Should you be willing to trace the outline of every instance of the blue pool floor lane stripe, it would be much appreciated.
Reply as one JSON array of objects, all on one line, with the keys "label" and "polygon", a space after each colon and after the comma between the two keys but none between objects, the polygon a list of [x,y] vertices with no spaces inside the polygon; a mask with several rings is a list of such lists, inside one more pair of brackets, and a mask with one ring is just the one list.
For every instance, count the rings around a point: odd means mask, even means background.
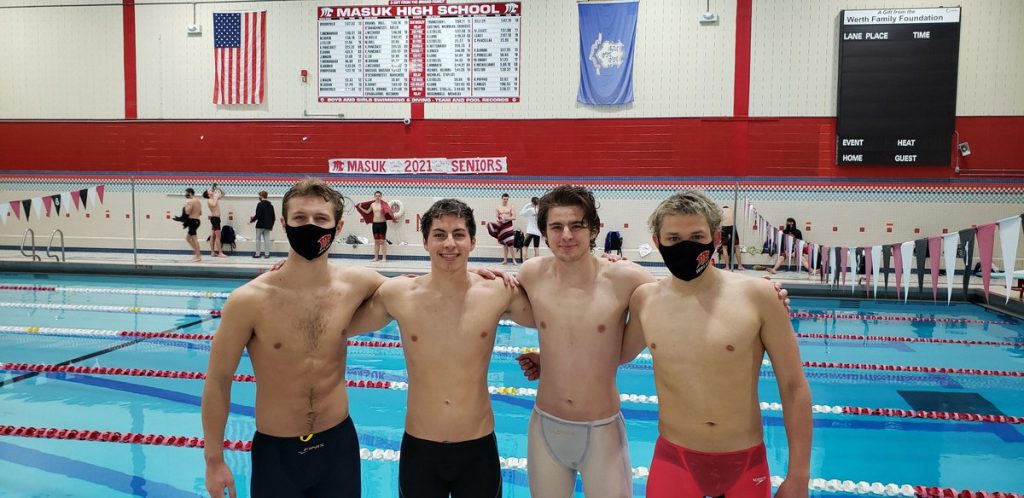
[{"label": "blue pool floor lane stripe", "polygon": [[[83,361],[115,351],[122,349],[147,340],[148,338],[139,338],[117,344],[113,346],[55,364],[61,366],[69,365]],[[0,382],[0,388],[37,376],[41,372],[29,372]],[[211,316],[185,323],[169,329],[162,332],[175,332],[201,323],[218,317]]]},{"label": "blue pool floor lane stripe", "polygon": [[[192,498],[196,496],[194,492],[183,490],[167,484],[148,480],[98,465],[0,441],[0,458],[16,464],[41,470],[53,474],[66,476],[70,478],[92,483],[127,495],[140,496],[152,496],[172,498]],[[146,492],[138,495],[140,489]]]}]

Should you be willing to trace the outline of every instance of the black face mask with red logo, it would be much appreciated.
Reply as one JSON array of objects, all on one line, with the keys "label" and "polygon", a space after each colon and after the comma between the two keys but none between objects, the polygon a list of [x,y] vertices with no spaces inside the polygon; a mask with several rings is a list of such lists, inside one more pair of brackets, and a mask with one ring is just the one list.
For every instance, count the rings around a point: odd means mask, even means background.
[{"label": "black face mask with red logo", "polygon": [[288,240],[291,247],[296,253],[308,260],[313,260],[329,250],[335,237],[337,226],[329,228],[323,228],[313,224],[308,224],[297,227],[285,225],[285,229]]},{"label": "black face mask with red logo", "polygon": [[658,244],[658,248],[667,267],[674,277],[687,281],[693,280],[701,275],[708,267],[715,249],[715,243],[706,244],[694,241],[683,241],[670,246]]}]

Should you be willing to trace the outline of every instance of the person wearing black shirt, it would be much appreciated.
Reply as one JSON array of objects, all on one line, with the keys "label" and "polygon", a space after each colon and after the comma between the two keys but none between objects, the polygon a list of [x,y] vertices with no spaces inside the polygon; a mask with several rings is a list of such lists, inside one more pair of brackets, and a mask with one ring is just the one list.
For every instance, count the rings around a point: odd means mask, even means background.
[{"label": "person wearing black shirt", "polygon": [[253,258],[259,258],[262,250],[264,258],[270,258],[272,240],[270,238],[271,229],[273,229],[275,217],[275,211],[272,203],[268,201],[268,193],[262,190],[259,194],[260,200],[256,208],[255,215],[251,217],[250,223],[255,222],[256,234],[256,251]]},{"label": "person wearing black shirt", "polygon": [[[791,235],[797,240],[802,240],[802,231],[796,228],[796,224],[794,218],[787,218],[785,227],[783,231],[784,234]],[[776,261],[774,267],[767,271],[774,274],[788,257],[786,250],[787,245],[783,237],[783,242],[780,244],[778,256]],[[810,264],[810,258],[804,258],[803,254],[796,255],[799,264],[806,268],[809,273],[813,274]],[[804,252],[808,252],[809,246],[805,245]],[[796,250],[797,245],[794,240],[793,248]]]}]

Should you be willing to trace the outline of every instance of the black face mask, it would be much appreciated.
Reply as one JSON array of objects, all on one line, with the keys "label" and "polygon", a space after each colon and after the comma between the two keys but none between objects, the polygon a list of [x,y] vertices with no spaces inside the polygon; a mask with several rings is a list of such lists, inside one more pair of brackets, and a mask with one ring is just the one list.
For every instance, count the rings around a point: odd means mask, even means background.
[{"label": "black face mask", "polygon": [[683,241],[670,246],[658,245],[659,250],[667,267],[674,277],[687,281],[697,278],[706,270],[710,263],[715,247],[714,242],[705,244],[694,241]]},{"label": "black face mask", "polygon": [[323,228],[313,224],[308,224],[297,227],[293,227],[286,224],[285,229],[288,240],[291,247],[295,252],[308,260],[313,260],[329,250],[334,240],[336,232],[337,226],[329,228]]}]

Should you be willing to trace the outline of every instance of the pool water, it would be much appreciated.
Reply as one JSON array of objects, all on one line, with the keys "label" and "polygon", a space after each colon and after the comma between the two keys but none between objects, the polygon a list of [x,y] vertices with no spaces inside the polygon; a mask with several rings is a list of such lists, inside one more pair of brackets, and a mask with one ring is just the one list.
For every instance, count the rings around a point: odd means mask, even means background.
[{"label": "pool water", "polygon": [[[793,312],[807,314],[792,320],[796,333],[831,336],[800,338],[803,361],[859,364],[864,368],[807,367],[814,405],[904,409],[1024,416],[1024,322],[976,305],[886,302],[851,299],[793,299]],[[209,341],[86,336],[79,332],[56,333],[53,329],[131,330],[213,334],[219,318],[202,311],[221,309],[224,299],[218,296],[141,295],[132,290],[229,292],[244,281],[188,279],[9,274],[0,274],[0,363],[56,364],[75,359],[74,365],[205,372],[209,353]],[[1022,493],[1024,485],[1024,425],[815,412],[811,478],[817,478]],[[32,375],[0,368],[0,425],[96,430],[201,437],[200,405],[202,380],[56,373]],[[87,497],[142,496],[172,497],[205,495],[203,450],[193,448],[0,436],[0,496],[64,496]],[[350,407],[363,449],[398,450],[403,432],[405,390],[350,388]],[[502,457],[526,458],[527,426],[534,398],[512,394],[492,394],[499,450]],[[401,349],[355,346],[349,349],[347,376],[353,380],[407,382]],[[623,402],[633,468],[649,466],[657,431],[657,404]],[[235,382],[226,439],[247,441],[253,437],[255,384]],[[390,458],[362,460],[363,497],[397,498],[398,463]],[[781,411],[763,410],[769,462],[774,476],[786,476],[787,447]],[[488,376],[489,386],[536,388],[536,383],[522,378],[514,353],[495,352]],[[618,386],[623,394],[655,394],[650,360],[639,359],[619,369]],[[537,330],[501,325],[496,344],[505,347],[536,347]],[[514,465],[503,470],[504,497],[529,497],[526,471]],[[239,496],[248,496],[249,453],[227,450],[226,457],[238,483]],[[761,368],[760,393],[763,402],[780,402],[771,367]],[[190,314],[152,314],[94,308],[103,306],[199,310]],[[365,338],[387,341],[400,339],[395,323]],[[968,373],[944,373],[948,368],[1016,372],[1018,376]],[[885,370],[885,365],[935,367],[939,372],[917,372]],[[634,496],[644,496],[646,480],[642,475],[634,480]],[[66,287],[129,290],[119,294],[73,290]],[[902,342],[874,339],[890,337],[918,338],[931,342]],[[243,357],[237,373],[252,374],[248,357]],[[10,286],[57,287],[57,291],[15,289]],[[811,496],[843,496],[843,492],[816,490]],[[995,344],[956,344],[949,340],[991,341]],[[28,327],[42,328],[42,332],[26,333]]]}]

